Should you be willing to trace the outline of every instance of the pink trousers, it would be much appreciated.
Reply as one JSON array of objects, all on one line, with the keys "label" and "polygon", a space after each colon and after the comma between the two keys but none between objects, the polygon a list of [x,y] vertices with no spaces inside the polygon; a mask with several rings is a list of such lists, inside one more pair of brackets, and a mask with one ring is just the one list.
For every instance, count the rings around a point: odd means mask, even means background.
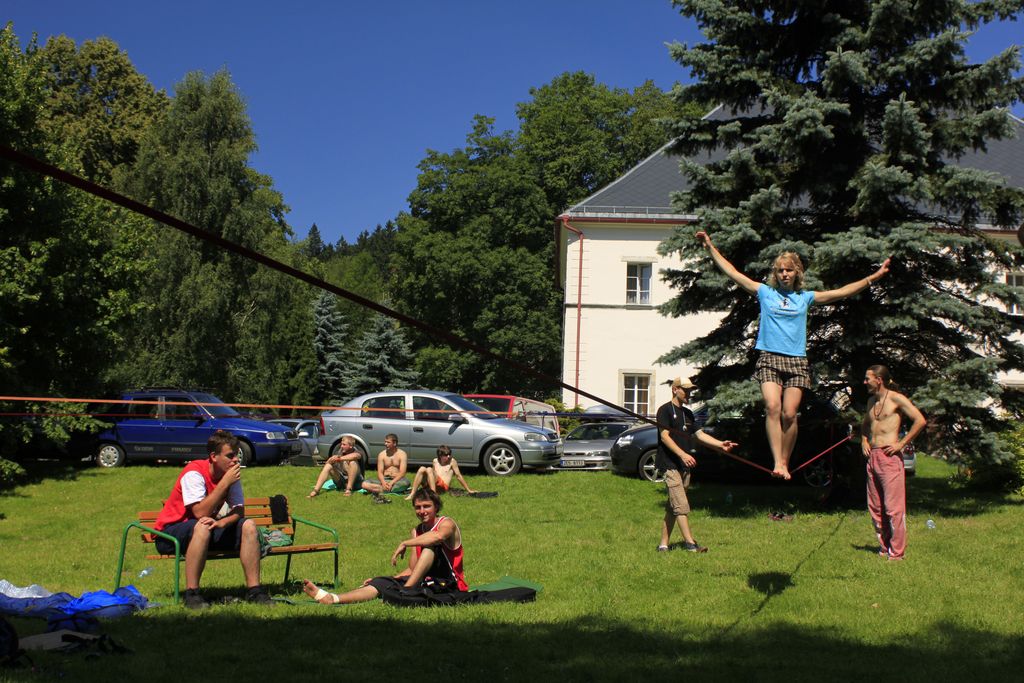
[{"label": "pink trousers", "polygon": [[906,545],[906,502],[904,466],[901,453],[886,455],[882,448],[872,448],[868,457],[867,470],[867,489],[868,507],[880,545],[880,551],[892,558],[903,558]]}]

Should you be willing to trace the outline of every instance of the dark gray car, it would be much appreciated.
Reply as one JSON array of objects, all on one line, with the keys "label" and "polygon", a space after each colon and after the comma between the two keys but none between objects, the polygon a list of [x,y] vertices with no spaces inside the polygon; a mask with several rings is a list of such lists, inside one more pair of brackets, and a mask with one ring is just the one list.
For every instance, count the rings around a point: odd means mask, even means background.
[{"label": "dark gray car", "polygon": [[301,451],[288,457],[287,462],[292,465],[321,465],[326,458],[320,456],[318,446],[318,438],[320,434],[320,420],[299,418],[274,418],[266,421],[285,426],[296,433],[301,446]]},{"label": "dark gray car", "polygon": [[410,465],[428,465],[436,455],[436,448],[443,443],[449,446],[461,466],[480,466],[489,474],[503,476],[515,474],[522,468],[547,468],[557,463],[562,453],[562,446],[557,434],[551,430],[498,417],[458,394],[445,392],[411,390],[379,392],[356,397],[340,408],[321,413],[323,432],[318,441],[320,454],[335,455],[343,436],[352,435],[366,467],[373,468],[373,459],[384,447],[384,436],[389,433],[397,434],[399,445],[408,453]]}]

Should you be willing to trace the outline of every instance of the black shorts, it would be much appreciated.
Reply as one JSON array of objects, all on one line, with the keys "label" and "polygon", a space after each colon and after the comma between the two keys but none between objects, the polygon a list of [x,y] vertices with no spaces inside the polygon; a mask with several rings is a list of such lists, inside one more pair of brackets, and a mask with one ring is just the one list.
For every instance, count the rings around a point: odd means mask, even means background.
[{"label": "black shorts", "polygon": [[[244,517],[231,525],[214,529],[211,535],[209,550],[219,550],[238,551],[240,547]],[[189,544],[191,540],[194,528],[198,522],[197,518],[166,526],[162,531],[174,537],[179,540],[182,556],[186,553]],[[167,555],[174,555],[174,544],[168,540],[158,536],[154,542],[159,553]]]}]

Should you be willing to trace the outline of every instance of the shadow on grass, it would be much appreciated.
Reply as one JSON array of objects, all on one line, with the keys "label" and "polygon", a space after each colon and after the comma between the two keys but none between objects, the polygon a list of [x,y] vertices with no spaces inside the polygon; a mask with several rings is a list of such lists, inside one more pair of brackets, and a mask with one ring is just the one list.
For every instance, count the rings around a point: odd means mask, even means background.
[{"label": "shadow on grass", "polygon": [[982,491],[950,483],[946,479],[916,477],[908,480],[907,489],[907,499],[908,511],[915,510],[925,511],[947,517],[966,517],[986,513],[995,508],[1007,506],[1019,506],[1024,504],[1024,500],[998,492]]},{"label": "shadow on grass", "polygon": [[[1016,680],[1024,649],[1022,640],[940,621],[913,637],[882,643],[859,642],[839,630],[774,622],[728,634],[712,628],[694,632],[669,631],[654,623],[645,629],[594,615],[566,621],[535,623],[506,623],[482,609],[479,617],[466,621],[464,613],[474,607],[440,608],[426,614],[379,606],[280,606],[254,614],[247,608],[215,607],[199,614],[170,609],[150,618],[133,617],[110,623],[109,634],[134,652],[90,659],[53,654],[35,655],[37,669],[45,679],[181,681],[180,653],[198,653],[207,680],[290,680],[300,676],[305,679],[375,680],[415,672],[416,680],[560,681],[607,680],[680,680],[692,675],[701,681],[788,681],[822,677],[830,681],[877,679],[880,661],[898,664],[900,680]],[[390,643],[387,669],[379,669],[373,657],[359,654],[380,652],[381,644]],[[533,609],[528,604],[498,611],[510,621]],[[447,610],[458,610],[460,621],[453,621]]]},{"label": "shadow on grass", "polygon": [[[866,497],[860,488],[814,488],[790,482],[773,482],[763,485],[733,484],[708,482],[694,484],[688,490],[688,497],[694,510],[706,510],[711,516],[729,518],[754,518],[776,513],[788,515],[813,514],[841,511],[866,511]],[[1024,499],[1004,493],[975,490],[953,484],[943,478],[914,477],[907,479],[907,502],[909,511],[924,511],[945,517],[963,517],[984,514],[1000,507],[1024,505]],[[665,502],[661,499],[652,501],[651,508],[662,510]]]},{"label": "shadow on grass", "polygon": [[[696,510],[706,510],[711,516],[729,518],[749,518],[762,517],[772,513],[791,515],[802,513],[820,513],[838,508],[825,500],[829,491],[781,482],[778,487],[772,486],[737,485],[721,483],[700,483],[691,486],[686,492],[691,505]],[[651,501],[651,508],[664,511],[664,498]]]},{"label": "shadow on grass", "polygon": [[91,467],[90,463],[71,460],[37,460],[27,459],[18,463],[27,473],[16,481],[6,485],[0,485],[0,496],[11,496],[11,489],[21,486],[39,484],[47,480],[68,482],[77,480],[88,472]]}]

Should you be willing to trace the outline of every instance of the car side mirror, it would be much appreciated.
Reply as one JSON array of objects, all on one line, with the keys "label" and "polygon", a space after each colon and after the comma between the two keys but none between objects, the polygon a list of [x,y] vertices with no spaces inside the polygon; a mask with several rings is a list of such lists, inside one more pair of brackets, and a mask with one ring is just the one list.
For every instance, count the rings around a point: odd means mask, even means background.
[{"label": "car side mirror", "polygon": [[206,421],[207,419],[206,415],[201,413],[197,413],[192,415],[192,417],[197,423],[201,423]]},{"label": "car side mirror", "polygon": [[448,414],[447,420],[454,423],[463,424],[468,422],[468,419],[464,416],[458,413]]}]

